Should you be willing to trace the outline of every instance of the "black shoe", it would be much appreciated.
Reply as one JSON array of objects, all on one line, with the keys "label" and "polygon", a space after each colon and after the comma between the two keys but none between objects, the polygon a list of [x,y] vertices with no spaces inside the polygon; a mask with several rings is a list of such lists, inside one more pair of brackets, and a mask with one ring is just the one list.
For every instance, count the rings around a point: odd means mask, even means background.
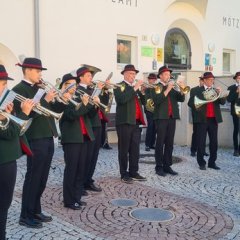
[{"label": "black shoe", "polygon": [[151,146],[150,149],[155,149],[155,146]]},{"label": "black shoe", "polygon": [[125,176],[121,178],[121,181],[128,184],[132,184],[133,183],[133,179],[132,178],[128,176]]},{"label": "black shoe", "polygon": [[162,167],[161,169],[156,170],[156,174],[160,176],[165,177],[166,175],[167,174],[163,171]]},{"label": "black shoe", "polygon": [[42,223],[32,218],[26,218],[20,217],[19,224],[23,226],[31,228],[35,228],[38,229],[43,227]]},{"label": "black shoe", "polygon": [[150,151],[150,147],[146,146],[145,149],[145,151]]},{"label": "black shoe", "polygon": [[209,156],[209,154],[205,152],[204,155],[205,156]]},{"label": "black shoe", "polygon": [[191,154],[189,154],[193,157],[197,156],[196,155],[196,152],[191,151]]},{"label": "black shoe", "polygon": [[133,176],[131,174],[131,178],[135,181],[146,181],[147,179],[139,174],[137,172],[137,174]]},{"label": "black shoe", "polygon": [[204,165],[198,167],[200,168],[198,169],[202,170],[206,170],[206,166]]},{"label": "black shoe", "polygon": [[86,190],[84,189],[82,192],[82,196],[88,196],[88,194]]},{"label": "black shoe", "polygon": [[103,149],[110,150],[113,148],[111,147],[110,147],[108,143],[105,143],[102,147]]},{"label": "black shoe", "polygon": [[97,192],[101,192],[102,191],[101,187],[96,185],[97,184],[92,183],[91,184],[86,186],[85,189],[86,190]]},{"label": "black shoe", "polygon": [[77,203],[71,204],[64,204],[64,207],[69,208],[73,210],[81,210],[81,208],[80,204],[76,202]]},{"label": "black shoe", "polygon": [[238,157],[239,157],[239,151],[237,150],[235,150],[233,154],[233,156]]},{"label": "black shoe", "polygon": [[212,165],[208,165],[208,169],[209,168],[217,170],[220,170],[220,166],[219,168],[216,164]]},{"label": "black shoe", "polygon": [[34,215],[34,219],[41,222],[51,222],[53,220],[51,216],[44,215],[43,213],[39,213],[41,214],[36,214]]},{"label": "black shoe", "polygon": [[84,201],[80,201],[82,200],[78,201],[78,204],[81,206],[86,206],[88,204]]},{"label": "black shoe", "polygon": [[163,169],[165,173],[167,173],[171,175],[177,175],[179,174],[170,167],[167,167]]}]

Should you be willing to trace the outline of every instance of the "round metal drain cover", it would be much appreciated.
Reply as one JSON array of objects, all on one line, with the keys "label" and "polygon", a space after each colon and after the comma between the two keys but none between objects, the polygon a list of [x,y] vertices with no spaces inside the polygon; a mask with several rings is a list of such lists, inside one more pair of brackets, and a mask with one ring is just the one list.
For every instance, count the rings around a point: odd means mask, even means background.
[{"label": "round metal drain cover", "polygon": [[134,200],[130,199],[114,199],[109,202],[112,204],[112,205],[121,207],[122,206],[124,207],[137,206],[138,202]]},{"label": "round metal drain cover", "polygon": [[130,212],[130,216],[138,220],[152,222],[159,222],[170,221],[176,216],[170,211],[158,208],[142,208],[140,209],[135,209]]}]

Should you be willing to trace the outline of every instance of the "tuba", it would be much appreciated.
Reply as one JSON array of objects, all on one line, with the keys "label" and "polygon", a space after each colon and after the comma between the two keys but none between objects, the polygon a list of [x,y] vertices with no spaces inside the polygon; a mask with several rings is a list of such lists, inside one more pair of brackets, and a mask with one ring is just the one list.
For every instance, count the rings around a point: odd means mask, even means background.
[{"label": "tuba", "polygon": [[0,111],[0,115],[4,116],[6,118],[6,122],[5,124],[1,124],[0,127],[3,130],[7,129],[8,126],[10,121],[14,122],[16,125],[20,127],[20,136],[22,136],[27,130],[31,124],[32,123],[32,119],[27,120],[23,120],[19,118],[18,118],[15,116],[1,110]]},{"label": "tuba", "polygon": [[212,102],[216,101],[220,96],[220,93],[217,93],[215,88],[211,88],[209,89],[205,89],[207,90],[203,91],[203,95],[205,99],[206,100],[203,100],[199,99],[196,95],[194,98],[194,104],[196,109],[199,109],[202,105]]}]

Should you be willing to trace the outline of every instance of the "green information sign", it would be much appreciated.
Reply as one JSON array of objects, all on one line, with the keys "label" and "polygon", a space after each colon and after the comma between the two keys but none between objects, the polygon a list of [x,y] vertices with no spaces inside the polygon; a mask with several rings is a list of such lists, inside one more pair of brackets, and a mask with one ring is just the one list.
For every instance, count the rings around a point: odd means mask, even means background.
[{"label": "green information sign", "polygon": [[141,49],[141,56],[148,57],[153,57],[154,52],[154,48],[147,46],[142,46]]}]

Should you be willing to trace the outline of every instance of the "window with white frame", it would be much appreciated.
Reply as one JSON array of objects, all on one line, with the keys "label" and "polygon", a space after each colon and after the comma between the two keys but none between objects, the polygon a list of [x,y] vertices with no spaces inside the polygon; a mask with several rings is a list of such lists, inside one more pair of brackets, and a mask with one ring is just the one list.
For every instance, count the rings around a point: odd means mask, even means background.
[{"label": "window with white frame", "polygon": [[222,68],[223,74],[232,74],[234,72],[235,64],[235,51],[233,50],[227,49],[223,49],[222,62]]},{"label": "window with white frame", "polygon": [[126,65],[129,64],[137,65],[137,38],[135,37],[123,35],[117,35],[117,64],[119,68],[121,68]]}]

